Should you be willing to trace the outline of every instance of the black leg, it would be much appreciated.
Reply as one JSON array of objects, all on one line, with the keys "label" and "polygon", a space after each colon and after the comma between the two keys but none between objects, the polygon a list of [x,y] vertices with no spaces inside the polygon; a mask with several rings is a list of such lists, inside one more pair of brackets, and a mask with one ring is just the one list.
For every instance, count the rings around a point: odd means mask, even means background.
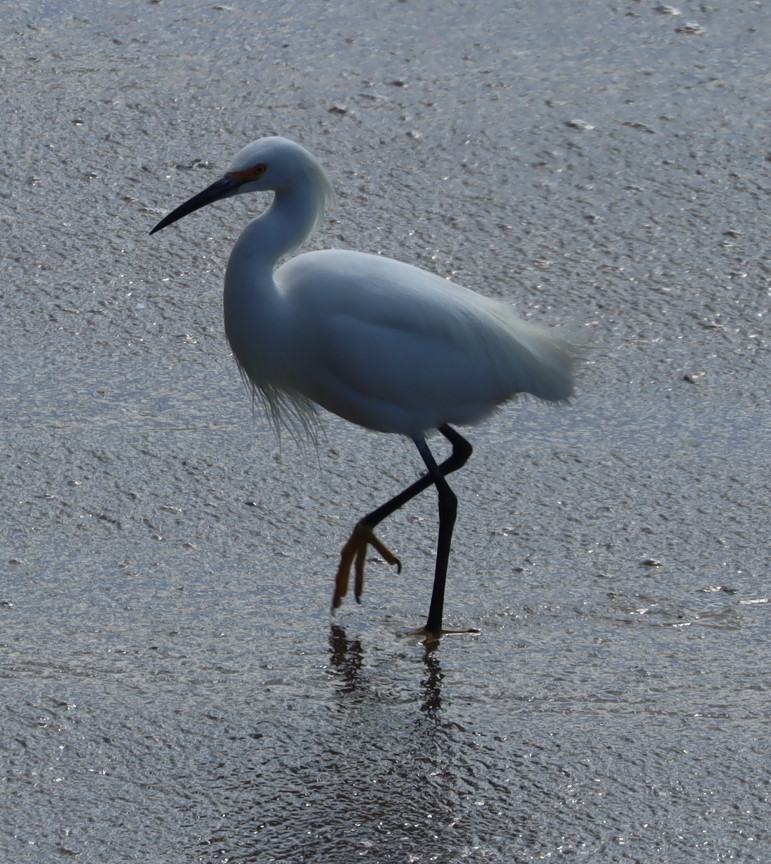
[{"label": "black leg", "polygon": [[[401,492],[362,518],[355,527],[350,538],[343,548],[337,575],[332,607],[338,608],[347,591],[350,570],[355,560],[356,582],[355,597],[359,599],[363,586],[364,555],[368,544],[372,544],[387,561],[401,570],[401,562],[374,536],[373,529],[382,521],[430,486],[437,484],[430,468],[429,473],[425,474]],[[442,478],[464,466],[472,452],[472,446],[463,436],[450,426],[446,424],[438,428],[440,432],[451,444],[453,449],[451,455],[438,466],[433,462],[434,468]]]},{"label": "black leg", "polygon": [[[359,524],[373,528],[398,509],[436,482],[429,468],[429,473],[422,476],[407,488],[361,519]],[[464,466],[472,453],[472,445],[452,427],[446,424],[439,428],[440,433],[452,444],[453,450],[451,455],[438,466],[434,461],[434,468],[444,477]]]},{"label": "black leg", "polygon": [[450,487],[424,439],[415,439],[415,443],[428,469],[428,475],[436,486],[438,495],[439,527],[434,581],[430,606],[425,629],[428,636],[438,639],[442,632],[442,622],[445,587],[452,536],[457,510],[457,497]]}]

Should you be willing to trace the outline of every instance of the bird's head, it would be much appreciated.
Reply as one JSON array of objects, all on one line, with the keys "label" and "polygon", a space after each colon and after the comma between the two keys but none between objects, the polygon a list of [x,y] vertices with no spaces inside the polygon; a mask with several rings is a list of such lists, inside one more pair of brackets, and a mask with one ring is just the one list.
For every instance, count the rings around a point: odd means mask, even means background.
[{"label": "bird's head", "polygon": [[153,234],[200,208],[221,199],[241,194],[262,191],[272,191],[279,193],[293,189],[313,189],[319,196],[319,217],[333,195],[332,188],[321,166],[309,152],[294,142],[278,136],[259,139],[245,146],[237,155],[224,175],[208,187],[178,207],[161,220],[149,233]]}]

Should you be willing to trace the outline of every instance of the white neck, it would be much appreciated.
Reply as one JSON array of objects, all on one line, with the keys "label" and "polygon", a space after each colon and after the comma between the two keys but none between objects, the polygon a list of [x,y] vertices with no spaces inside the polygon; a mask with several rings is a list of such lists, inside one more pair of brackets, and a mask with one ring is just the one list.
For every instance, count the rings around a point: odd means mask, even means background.
[{"label": "white neck", "polygon": [[306,185],[278,190],[269,209],[248,224],[233,247],[228,264],[225,280],[224,311],[226,335],[242,369],[256,386],[261,387],[265,381],[277,380],[281,373],[271,365],[281,354],[280,342],[284,339],[285,307],[283,298],[275,283],[273,272],[277,261],[297,247],[310,235],[323,208],[323,192]]},{"label": "white neck", "polygon": [[272,272],[278,260],[300,246],[312,232],[323,209],[323,198],[317,190],[309,186],[291,187],[276,191],[274,199],[267,211],[249,223],[240,236],[232,251],[229,266],[238,267],[239,263],[247,263],[252,273],[263,268]]}]

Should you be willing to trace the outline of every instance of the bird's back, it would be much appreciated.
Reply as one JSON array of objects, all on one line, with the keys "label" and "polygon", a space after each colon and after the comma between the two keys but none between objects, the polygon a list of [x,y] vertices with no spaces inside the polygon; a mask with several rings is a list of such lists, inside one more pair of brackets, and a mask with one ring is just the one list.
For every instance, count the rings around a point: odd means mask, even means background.
[{"label": "bird's back", "polygon": [[346,419],[369,428],[415,436],[446,423],[466,424],[481,420],[503,402],[522,392],[550,401],[566,400],[573,392],[573,369],[577,353],[574,346],[555,332],[519,319],[509,307],[411,265],[379,256],[340,250],[328,250],[301,254],[278,269],[275,278],[286,316],[286,356],[298,392]]}]

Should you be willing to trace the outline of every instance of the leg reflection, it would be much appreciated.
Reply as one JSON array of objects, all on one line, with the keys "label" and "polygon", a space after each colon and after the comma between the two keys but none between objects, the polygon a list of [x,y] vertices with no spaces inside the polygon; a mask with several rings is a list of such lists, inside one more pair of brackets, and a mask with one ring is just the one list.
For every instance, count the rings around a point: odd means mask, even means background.
[{"label": "leg reflection", "polygon": [[[359,639],[349,639],[344,628],[337,624],[331,624],[329,637],[330,671],[333,678],[339,682],[339,691],[346,694],[355,693],[362,695],[368,690],[366,677],[362,678],[361,672],[364,666],[364,653]],[[422,695],[420,710],[431,719],[436,719],[442,705],[441,687],[443,678],[438,652],[434,650],[435,644],[426,640],[422,659],[426,671],[421,681]]]},{"label": "leg reflection", "polygon": [[441,689],[441,684],[443,677],[440,665],[438,652],[434,651],[432,646],[427,644],[423,659],[427,672],[426,676],[422,681],[424,698],[420,709],[431,718],[435,718],[442,706]]},{"label": "leg reflection", "polygon": [[337,676],[342,681],[342,691],[348,693],[357,690],[360,684],[359,674],[364,662],[361,642],[357,639],[349,640],[343,627],[336,624],[331,624],[329,642],[331,663]]}]

